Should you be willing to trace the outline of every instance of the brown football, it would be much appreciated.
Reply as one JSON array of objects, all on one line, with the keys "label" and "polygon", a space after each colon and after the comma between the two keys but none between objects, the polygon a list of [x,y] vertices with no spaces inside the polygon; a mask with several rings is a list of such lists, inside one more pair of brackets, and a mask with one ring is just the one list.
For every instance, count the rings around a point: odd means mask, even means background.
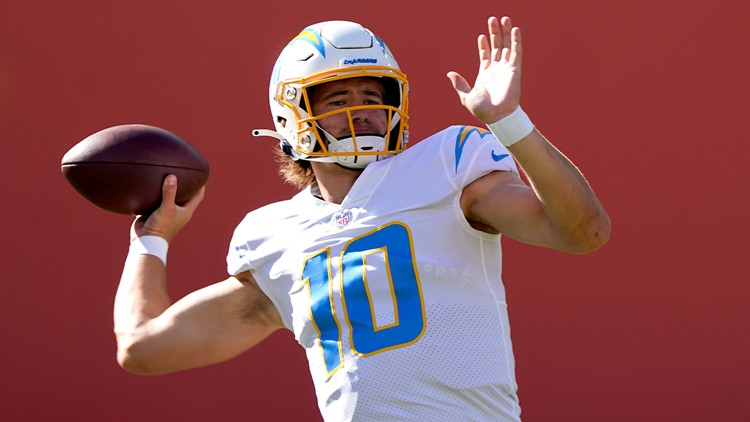
[{"label": "brown football", "polygon": [[137,215],[148,215],[161,204],[161,189],[164,178],[169,174],[177,175],[177,189],[176,203],[182,204],[195,195],[208,180],[210,171],[208,162],[192,145],[173,133],[158,127],[139,124],[128,124],[106,128],[87,137],[71,148],[62,158],[61,167],[62,173],[71,186],[90,202],[106,210],[120,214]]}]

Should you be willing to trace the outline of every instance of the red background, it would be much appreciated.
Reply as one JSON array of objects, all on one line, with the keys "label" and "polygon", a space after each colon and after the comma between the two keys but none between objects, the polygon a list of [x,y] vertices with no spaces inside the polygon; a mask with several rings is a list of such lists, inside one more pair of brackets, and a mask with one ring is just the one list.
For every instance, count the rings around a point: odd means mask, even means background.
[{"label": "red background", "polygon": [[475,41],[490,14],[509,14],[522,29],[525,44],[523,105],[540,129],[582,168],[613,218],[611,243],[592,255],[573,256],[505,241],[505,271],[524,420],[529,421],[750,421],[749,381],[748,237],[747,106],[749,65],[747,15],[739,0],[704,2],[641,0],[606,2],[596,0],[500,2],[476,1],[460,5],[417,2],[368,3],[332,0],[314,10],[311,2],[239,2],[131,1],[127,2],[0,0],[0,123],[2,200],[2,319],[0,419],[7,420],[319,420],[303,354],[289,334],[279,334],[232,362],[163,377],[141,377],[127,374],[116,365],[111,316],[112,300],[127,247],[130,218],[101,211],[87,203],[65,183],[58,166],[63,154],[86,135],[123,122],[153,124],[176,132],[202,151],[213,166],[206,201],[171,249],[169,275],[174,298],[225,277],[224,256],[231,231],[247,211],[294,193],[277,178],[271,152],[275,141],[250,137],[251,129],[272,127],[265,93],[273,61],[287,41],[308,23],[332,19],[356,20],[375,30],[392,48],[411,81],[411,135],[416,141],[452,123],[477,124],[459,103],[444,73],[453,69],[472,79],[477,65]]}]

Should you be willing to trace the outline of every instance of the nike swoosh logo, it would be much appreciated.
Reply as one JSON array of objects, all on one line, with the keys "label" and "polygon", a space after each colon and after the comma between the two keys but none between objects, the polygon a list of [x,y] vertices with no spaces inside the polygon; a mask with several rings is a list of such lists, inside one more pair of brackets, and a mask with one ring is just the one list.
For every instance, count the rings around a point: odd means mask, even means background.
[{"label": "nike swoosh logo", "polygon": [[497,162],[509,156],[509,154],[496,154],[495,151],[492,151],[491,153],[492,159],[496,162]]},{"label": "nike swoosh logo", "polygon": [[479,134],[481,139],[483,138],[491,133],[489,130],[479,128],[471,126],[462,126],[459,131],[456,139],[455,150],[455,171],[458,171],[459,162],[461,158],[463,149],[467,140],[475,132]]}]

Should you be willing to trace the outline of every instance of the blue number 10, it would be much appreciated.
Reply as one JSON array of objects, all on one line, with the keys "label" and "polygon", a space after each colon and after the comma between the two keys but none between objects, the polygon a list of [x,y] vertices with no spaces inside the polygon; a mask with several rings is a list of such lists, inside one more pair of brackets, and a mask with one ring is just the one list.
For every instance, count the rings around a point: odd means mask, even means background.
[{"label": "blue number 10", "polygon": [[[416,269],[410,232],[404,224],[391,223],[350,241],[342,250],[340,272],[341,284],[340,293],[344,311],[344,318],[349,327],[351,347],[354,353],[364,356],[412,344],[420,338],[425,328],[424,306],[419,278]],[[302,274],[303,281],[309,288],[311,306],[310,311],[312,321],[318,331],[324,359],[329,375],[342,365],[341,328],[334,307],[330,250],[326,248],[309,257],[305,262]],[[374,299],[370,293],[367,276],[368,260],[373,254],[379,254],[384,263],[391,294],[391,303],[385,305],[393,308],[393,321],[388,325],[377,324]]]}]

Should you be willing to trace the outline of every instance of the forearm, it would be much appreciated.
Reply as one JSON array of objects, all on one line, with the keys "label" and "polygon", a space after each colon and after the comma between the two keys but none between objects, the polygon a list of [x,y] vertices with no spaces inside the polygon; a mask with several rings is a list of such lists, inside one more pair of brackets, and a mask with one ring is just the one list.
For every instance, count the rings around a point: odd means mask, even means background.
[{"label": "forearm", "polygon": [[610,226],[609,217],[587,181],[577,167],[565,156],[542,136],[538,131],[534,130],[520,142],[512,145],[509,149],[523,169],[540,201],[545,214],[552,225],[570,246],[572,252],[589,252],[606,243],[609,236]]},{"label": "forearm", "polygon": [[131,243],[128,257],[126,260],[115,300],[114,310],[115,330],[118,335],[132,333],[144,323],[162,314],[171,304],[166,285],[166,256],[169,243],[191,218],[204,194],[204,187],[182,207],[175,204],[177,181],[174,175],[165,178],[162,188],[162,205],[147,217],[141,216],[136,219],[131,228]]},{"label": "forearm", "polygon": [[119,286],[116,293],[114,305],[114,328],[120,353],[138,340],[139,332],[147,322],[161,315],[171,304],[166,285],[166,271],[163,263],[153,255],[138,255],[130,254],[126,260],[123,270]]}]

